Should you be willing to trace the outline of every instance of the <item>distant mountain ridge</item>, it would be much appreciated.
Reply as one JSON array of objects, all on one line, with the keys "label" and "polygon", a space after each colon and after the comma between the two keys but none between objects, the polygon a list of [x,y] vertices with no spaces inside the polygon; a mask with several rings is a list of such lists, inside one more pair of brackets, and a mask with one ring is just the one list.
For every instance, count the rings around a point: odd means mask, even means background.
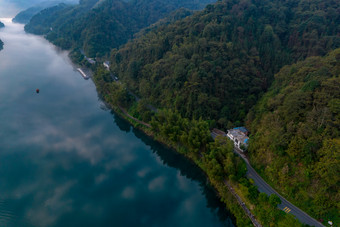
[{"label": "distant mountain ridge", "polygon": [[[72,7],[60,6],[44,10],[34,16],[31,20],[25,27],[26,31],[34,34],[45,35],[48,40],[65,49],[68,49],[76,47],[81,48],[90,56],[102,55],[110,52],[112,48],[117,48],[133,37],[133,34],[165,17],[175,10],[185,6],[191,9],[198,9],[202,8],[209,3],[214,2],[214,0],[186,0],[180,1],[144,0],[133,0],[128,2],[120,0],[106,0],[96,4],[99,1],[86,1],[82,0],[79,5]],[[86,8],[89,10],[84,12],[84,6],[90,2],[93,8]]]},{"label": "distant mountain ridge", "polygon": [[53,1],[45,1],[37,4],[19,13],[13,18],[13,22],[18,23],[27,24],[34,15],[38,13],[44,9],[57,5],[61,3],[70,4],[75,4],[78,2],[75,0],[64,0],[66,1],[60,0],[57,0]]}]

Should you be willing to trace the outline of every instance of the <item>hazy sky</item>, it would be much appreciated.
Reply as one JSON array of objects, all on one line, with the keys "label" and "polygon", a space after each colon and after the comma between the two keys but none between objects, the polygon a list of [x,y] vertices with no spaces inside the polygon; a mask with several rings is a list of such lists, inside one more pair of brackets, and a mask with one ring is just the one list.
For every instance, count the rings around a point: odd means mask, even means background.
[{"label": "hazy sky", "polygon": [[[7,17],[13,17],[19,12],[22,10],[26,9],[38,3],[43,2],[49,1],[49,0],[0,0],[0,18]],[[50,1],[54,1],[55,0],[51,0]]]},{"label": "hazy sky", "polygon": [[7,17],[13,17],[19,10],[17,6],[9,1],[10,0],[0,0],[0,18]]}]

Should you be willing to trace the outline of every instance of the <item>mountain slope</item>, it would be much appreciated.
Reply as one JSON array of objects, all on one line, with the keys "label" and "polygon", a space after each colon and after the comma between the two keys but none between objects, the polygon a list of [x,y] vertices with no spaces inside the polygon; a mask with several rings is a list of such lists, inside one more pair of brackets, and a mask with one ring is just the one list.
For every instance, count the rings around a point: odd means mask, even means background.
[{"label": "mountain slope", "polygon": [[66,49],[73,47],[78,47],[83,49],[90,56],[102,55],[109,53],[112,48],[116,48],[134,36],[132,35],[141,29],[148,26],[165,17],[171,12],[181,7],[188,7],[192,9],[197,9],[214,0],[196,0],[174,1],[150,0],[135,0],[126,2],[121,0],[107,0],[95,5],[86,13],[80,14],[79,9],[83,4],[79,6],[68,8],[61,8],[51,13],[48,9],[33,17],[29,24],[25,28],[26,31],[36,34],[44,34],[48,40]]},{"label": "mountain slope", "polygon": [[65,1],[59,0],[61,1],[48,1],[42,2],[38,4],[20,12],[13,18],[13,22],[18,23],[27,24],[34,15],[38,13],[44,9],[57,5],[64,2],[64,3],[69,4],[76,4],[76,1],[68,0],[70,1]]},{"label": "mountain slope", "polygon": [[[339,126],[339,73],[339,48],[325,57],[311,57],[316,55],[323,55],[340,46],[340,2],[330,0],[322,1],[247,1],[226,1],[207,6],[205,10],[172,24],[159,27],[113,51],[111,57],[111,69],[127,87],[143,99],[143,102],[161,108],[169,109],[187,118],[216,120],[219,127],[230,128],[233,124],[238,124],[256,103],[255,109],[248,114],[247,123],[253,135],[249,151],[252,161],[266,179],[274,185],[276,189],[314,217],[339,222],[339,157],[340,151]],[[311,58],[292,66],[284,66],[307,58]],[[112,90],[107,94],[115,94]],[[143,118],[143,112],[138,114]]]},{"label": "mountain slope", "polygon": [[250,142],[249,153],[251,160],[264,176],[300,207],[319,218],[328,218],[328,220],[339,221],[340,187],[340,90],[340,48],[325,57],[313,57],[290,66],[286,66],[275,76],[275,80],[271,88],[258,103],[252,112],[248,115],[252,134]]},{"label": "mountain slope", "polygon": [[203,118],[216,120],[220,127],[230,127],[233,122],[237,124],[243,120],[249,110],[273,81],[273,75],[283,66],[312,55],[323,55],[333,48],[340,47],[340,14],[335,13],[340,10],[340,6],[337,1],[328,0],[324,1],[297,1],[293,0],[285,1],[274,0],[254,1],[249,0],[243,1],[220,1],[213,5],[208,5],[205,10],[178,22],[158,28],[139,38],[134,40],[118,50],[112,52],[112,70],[136,93],[157,107],[176,109],[184,116],[190,118]]}]

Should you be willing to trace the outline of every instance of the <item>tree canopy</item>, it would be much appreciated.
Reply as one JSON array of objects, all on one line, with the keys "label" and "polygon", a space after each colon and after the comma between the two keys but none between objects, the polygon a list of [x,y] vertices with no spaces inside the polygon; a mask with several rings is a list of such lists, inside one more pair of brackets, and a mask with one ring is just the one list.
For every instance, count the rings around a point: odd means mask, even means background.
[{"label": "tree canopy", "polygon": [[340,110],[340,49],[336,49],[324,57],[312,57],[292,65],[283,67],[275,77],[273,85],[248,115],[248,124],[252,134],[250,141],[249,152],[251,160],[262,173],[287,196],[310,213],[319,218],[329,218],[333,220],[339,215],[340,193]]},{"label": "tree canopy", "polygon": [[136,93],[157,107],[174,108],[183,116],[191,118],[215,119],[221,128],[227,127],[232,122],[238,124],[243,121],[247,113],[271,84],[274,79],[274,74],[283,66],[312,55],[323,55],[332,49],[340,46],[340,33],[339,16],[336,12],[340,6],[333,0],[319,1],[273,0],[253,1],[249,0],[241,1],[220,1],[191,16],[168,25],[164,25],[151,30],[146,34],[111,52],[112,70]]},{"label": "tree canopy", "polygon": [[61,3],[70,4],[76,4],[77,1],[75,0],[49,0],[51,1],[46,1],[38,3],[35,5],[24,10],[20,12],[14,17],[12,21],[16,23],[18,23],[27,24],[34,15],[47,8],[57,5]]},{"label": "tree canopy", "polygon": [[208,3],[215,1],[213,0],[178,0],[174,1],[154,0],[134,0],[130,1],[116,0],[106,0],[102,1],[94,0],[82,0],[78,6],[71,6],[61,5],[43,10],[32,18],[30,22],[25,27],[25,31],[40,35],[45,35],[48,40],[65,49],[78,48],[83,49],[88,56],[94,57],[98,55],[101,56],[110,53],[111,48],[117,48],[132,38],[135,33],[148,26],[167,16],[172,12],[182,7],[186,7],[189,9],[201,9]]},{"label": "tree canopy", "polygon": [[[159,23],[145,29],[177,8],[193,1],[180,1],[168,2],[153,0],[131,1],[109,0],[98,3],[94,0],[82,0],[79,6],[73,7],[62,4],[45,10],[33,17],[25,29],[30,32],[46,35],[47,39],[64,48],[81,48],[90,56],[99,56],[110,52],[110,72],[98,66],[94,78],[99,92],[108,103],[124,108],[138,118],[149,123],[153,133],[198,162],[212,180],[221,182],[226,175],[230,181],[239,181],[240,189],[249,201],[256,205],[255,213],[265,225],[273,223],[284,226],[296,226],[294,218],[280,219],[280,212],[275,207],[280,201],[274,196],[268,198],[257,191],[250,181],[244,178],[244,164],[231,154],[232,144],[211,141],[209,130],[214,124],[223,129],[245,123],[252,133],[248,150],[252,162],[259,171],[276,189],[314,217],[337,220],[339,216],[339,157],[340,151],[339,126],[340,48],[340,7],[339,0],[237,0],[219,1],[190,16],[188,11],[179,11],[167,22]],[[133,95],[141,98],[138,103],[134,100]],[[112,79],[113,74],[119,78],[119,82]],[[132,38],[136,37],[124,46],[120,46]]]}]

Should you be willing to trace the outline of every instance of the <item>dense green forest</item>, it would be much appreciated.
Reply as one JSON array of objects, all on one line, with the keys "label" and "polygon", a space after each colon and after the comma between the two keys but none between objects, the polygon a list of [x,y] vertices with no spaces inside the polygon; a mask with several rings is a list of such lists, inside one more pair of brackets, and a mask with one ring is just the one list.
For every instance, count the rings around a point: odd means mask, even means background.
[{"label": "dense green forest", "polygon": [[39,7],[35,6],[37,7],[31,7],[21,12],[14,17],[12,21],[16,23],[21,23],[25,24],[28,23],[33,16],[38,13],[42,10],[48,7]]},{"label": "dense green forest", "polygon": [[[254,166],[277,190],[315,218],[339,220],[339,157],[340,151],[339,128],[339,82],[340,40],[340,0],[237,0],[219,1],[190,16],[187,10],[172,15],[171,23],[159,22],[137,34],[134,40],[120,47],[137,32],[169,14],[175,7],[154,0],[125,2],[116,0],[98,4],[94,1],[74,7],[62,5],[47,9],[36,15],[26,27],[26,31],[46,35],[47,39],[64,48],[82,48],[89,56],[100,56],[111,51],[111,63],[110,72],[97,65],[94,78],[98,91],[105,101],[120,110],[124,109],[134,117],[149,123],[155,138],[168,144],[193,160],[205,171],[219,192],[223,195],[223,179],[227,179],[239,189],[263,225],[298,226],[292,216],[276,209],[277,199],[258,192],[255,186],[245,176],[244,163],[232,154],[231,145],[226,142],[212,141],[209,131],[213,126],[224,129],[245,124],[252,131],[248,153]],[[247,223],[239,215],[238,224],[244,227]],[[119,82],[112,80],[117,75]],[[141,98],[137,103],[135,95]]]},{"label": "dense green forest", "polygon": [[237,226],[252,226],[249,219],[230,193],[224,182],[226,180],[235,187],[239,189],[238,193],[242,195],[244,200],[252,210],[258,220],[265,226],[304,226],[290,215],[276,208],[281,200],[275,195],[268,196],[264,193],[260,193],[250,180],[246,178],[245,174],[247,170],[246,166],[242,159],[233,153],[233,143],[225,138],[219,136],[214,142],[211,136],[210,131],[211,121],[206,121],[201,118],[197,120],[183,117],[176,111],[165,109],[158,110],[157,112],[151,112],[143,100],[136,102],[124,85],[118,82],[113,82],[109,71],[100,66],[93,77],[98,91],[106,103],[110,104],[118,113],[122,107],[128,109],[129,113],[135,117],[149,122],[152,129],[144,129],[149,133],[157,140],[174,148],[180,153],[194,161],[207,175],[211,183],[216,189],[221,197],[221,199],[236,218],[236,222]]},{"label": "dense green forest", "polygon": [[[339,2],[330,0],[322,1],[275,1],[225,1],[207,6],[205,10],[179,21],[153,29],[117,50],[111,52],[111,69],[129,89],[142,98],[142,102],[161,108],[169,109],[186,119],[207,119],[211,128],[216,121],[217,126],[224,129],[246,121],[253,135],[249,152],[251,159],[266,178],[272,182],[277,189],[299,206],[317,218],[338,220],[339,188],[338,169],[334,168],[339,165],[339,122],[338,118],[339,100],[339,81],[338,50],[325,58],[313,57],[296,65],[284,67],[274,79],[274,75],[284,66],[304,59],[311,56],[323,55],[340,46],[340,25]],[[153,114],[140,103],[135,107],[129,107],[126,91],[122,88],[117,93],[109,87],[110,82],[107,78],[105,94],[120,94],[116,99],[138,117],[149,122]],[[277,115],[263,115],[263,101],[274,89],[278,97],[270,99],[271,109],[265,110],[272,114],[276,105],[284,104]],[[164,128],[164,137],[174,138],[184,144],[188,137],[176,134],[177,130],[181,130],[186,127],[182,125],[169,130]],[[279,91],[275,87],[284,82],[292,87]],[[256,213],[266,220],[266,215],[258,210]],[[197,149],[202,151],[206,149],[197,143]],[[291,77],[284,78],[286,72],[291,72]],[[298,78],[302,79],[303,84],[297,84]],[[285,95],[289,98],[284,102]],[[286,152],[292,152],[292,157]],[[264,98],[257,102],[265,94]]]},{"label": "dense green forest", "polygon": [[[43,10],[38,13],[32,17],[30,21],[25,27],[25,31],[35,34],[40,35],[47,35],[47,33],[52,32],[54,28],[58,28],[55,26],[61,26],[59,27],[65,26],[78,18],[80,18],[90,10],[99,0],[81,0],[78,5],[74,6],[70,6],[63,3],[61,3],[56,6],[51,7]],[[58,35],[62,35],[59,30],[53,32],[58,34]],[[65,44],[61,43],[60,46],[66,48]],[[67,39],[67,35],[63,35],[66,36],[60,39]],[[83,25],[84,28],[87,25]],[[81,30],[75,30],[78,32]]]},{"label": "dense green forest", "polygon": [[57,0],[55,1],[45,1],[37,4],[27,9],[20,12],[13,18],[13,22],[18,23],[27,24],[34,15],[35,15],[44,9],[57,5],[61,3],[70,4],[74,4],[77,2],[74,0],[68,0],[70,1],[64,0],[66,1],[61,0]]},{"label": "dense green forest", "polygon": [[275,77],[275,81],[270,89],[248,115],[249,124],[252,134],[249,151],[252,163],[262,172],[264,176],[300,207],[319,218],[328,218],[333,221],[339,214],[340,206],[340,96],[340,48],[325,57],[313,57],[290,66],[285,66]]},{"label": "dense green forest", "polygon": [[144,36],[134,40],[118,50],[112,51],[111,61],[113,70],[124,83],[137,94],[155,106],[176,109],[182,116],[190,118],[200,118],[216,120],[220,128],[230,127],[234,124],[239,125],[244,119],[249,110],[257,101],[270,85],[276,72],[283,66],[304,58],[308,56],[323,55],[328,51],[340,46],[340,17],[338,13],[340,6],[339,2],[331,0],[321,1],[302,1],[290,0],[286,1],[274,0],[253,1],[249,0],[243,1],[222,1],[212,5],[208,5],[203,11],[172,24],[162,26],[149,32]]},{"label": "dense green forest", "polygon": [[92,57],[99,56],[109,53],[112,48],[116,48],[125,43],[134,36],[133,34],[165,17],[178,8],[185,7],[189,9],[198,9],[202,8],[207,4],[215,0],[179,0],[175,1],[153,0],[134,0],[130,1],[116,0],[107,0],[103,1],[94,0],[90,1],[81,1],[79,5],[71,7],[65,5],[61,5],[41,11],[39,14],[35,15],[25,27],[25,31],[40,35],[45,35],[48,40],[65,49],[80,48],[84,50],[87,55]]}]

